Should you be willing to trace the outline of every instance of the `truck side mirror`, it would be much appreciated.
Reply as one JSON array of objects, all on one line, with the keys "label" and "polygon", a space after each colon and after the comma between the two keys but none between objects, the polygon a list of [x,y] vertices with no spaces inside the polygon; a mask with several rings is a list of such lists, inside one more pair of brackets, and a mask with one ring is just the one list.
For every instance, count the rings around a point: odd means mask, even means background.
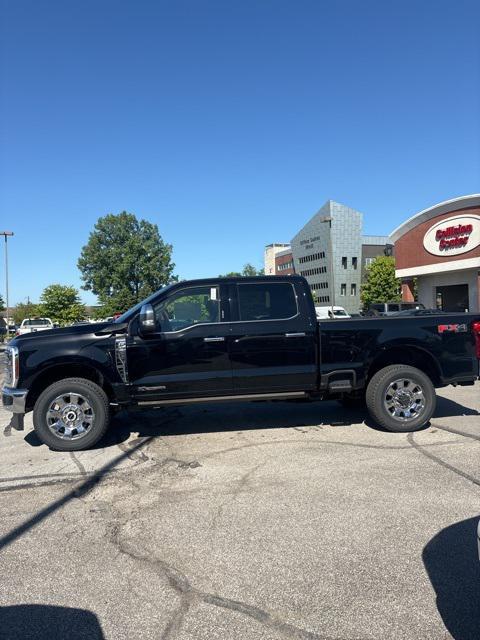
[{"label": "truck side mirror", "polygon": [[149,334],[154,333],[156,329],[154,312],[153,308],[151,304],[144,304],[141,308],[139,316],[139,331],[141,335],[145,335]]}]

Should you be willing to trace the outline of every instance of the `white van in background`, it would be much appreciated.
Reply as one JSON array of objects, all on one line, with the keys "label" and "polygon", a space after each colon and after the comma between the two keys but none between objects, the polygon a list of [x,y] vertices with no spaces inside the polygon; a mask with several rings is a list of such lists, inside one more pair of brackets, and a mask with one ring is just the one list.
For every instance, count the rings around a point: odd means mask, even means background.
[{"label": "white van in background", "polygon": [[342,306],[329,306],[316,306],[315,308],[317,319],[328,319],[347,318],[351,317]]}]

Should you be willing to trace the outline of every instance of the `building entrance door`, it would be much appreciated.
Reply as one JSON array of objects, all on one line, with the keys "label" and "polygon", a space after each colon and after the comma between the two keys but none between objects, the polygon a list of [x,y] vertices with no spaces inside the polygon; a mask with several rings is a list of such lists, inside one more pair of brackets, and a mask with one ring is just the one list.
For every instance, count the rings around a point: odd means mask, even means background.
[{"label": "building entrance door", "polygon": [[462,285],[456,285],[436,287],[436,304],[437,308],[447,312],[463,312],[469,309],[469,288],[467,284]]}]

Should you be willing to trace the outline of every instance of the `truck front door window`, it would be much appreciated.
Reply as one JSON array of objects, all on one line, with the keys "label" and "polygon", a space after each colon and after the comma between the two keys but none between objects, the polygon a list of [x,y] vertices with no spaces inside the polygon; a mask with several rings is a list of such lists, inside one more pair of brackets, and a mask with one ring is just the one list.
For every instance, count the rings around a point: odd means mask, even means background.
[{"label": "truck front door window", "polygon": [[216,323],[220,322],[220,298],[217,286],[203,286],[180,290],[158,304],[154,308],[156,324],[162,332],[169,332],[182,330],[195,325]]}]

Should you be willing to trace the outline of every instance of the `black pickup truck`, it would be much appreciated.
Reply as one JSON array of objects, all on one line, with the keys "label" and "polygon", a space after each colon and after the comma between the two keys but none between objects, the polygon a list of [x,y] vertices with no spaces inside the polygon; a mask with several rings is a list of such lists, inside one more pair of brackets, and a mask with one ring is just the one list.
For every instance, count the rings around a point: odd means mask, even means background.
[{"label": "black pickup truck", "polygon": [[198,402],[287,399],[365,401],[373,420],[389,431],[413,431],[427,424],[435,409],[435,388],[450,384],[473,385],[479,374],[480,344],[480,313],[317,321],[312,295],[306,280],[297,276],[271,277],[225,278],[179,282],[162,289],[112,322],[69,327],[16,337],[7,348],[7,365],[2,397],[4,407],[13,412],[12,426],[22,430],[24,414],[33,410],[33,422],[38,437],[53,449],[71,451],[91,447],[104,435],[113,410],[128,406],[147,407]]}]

